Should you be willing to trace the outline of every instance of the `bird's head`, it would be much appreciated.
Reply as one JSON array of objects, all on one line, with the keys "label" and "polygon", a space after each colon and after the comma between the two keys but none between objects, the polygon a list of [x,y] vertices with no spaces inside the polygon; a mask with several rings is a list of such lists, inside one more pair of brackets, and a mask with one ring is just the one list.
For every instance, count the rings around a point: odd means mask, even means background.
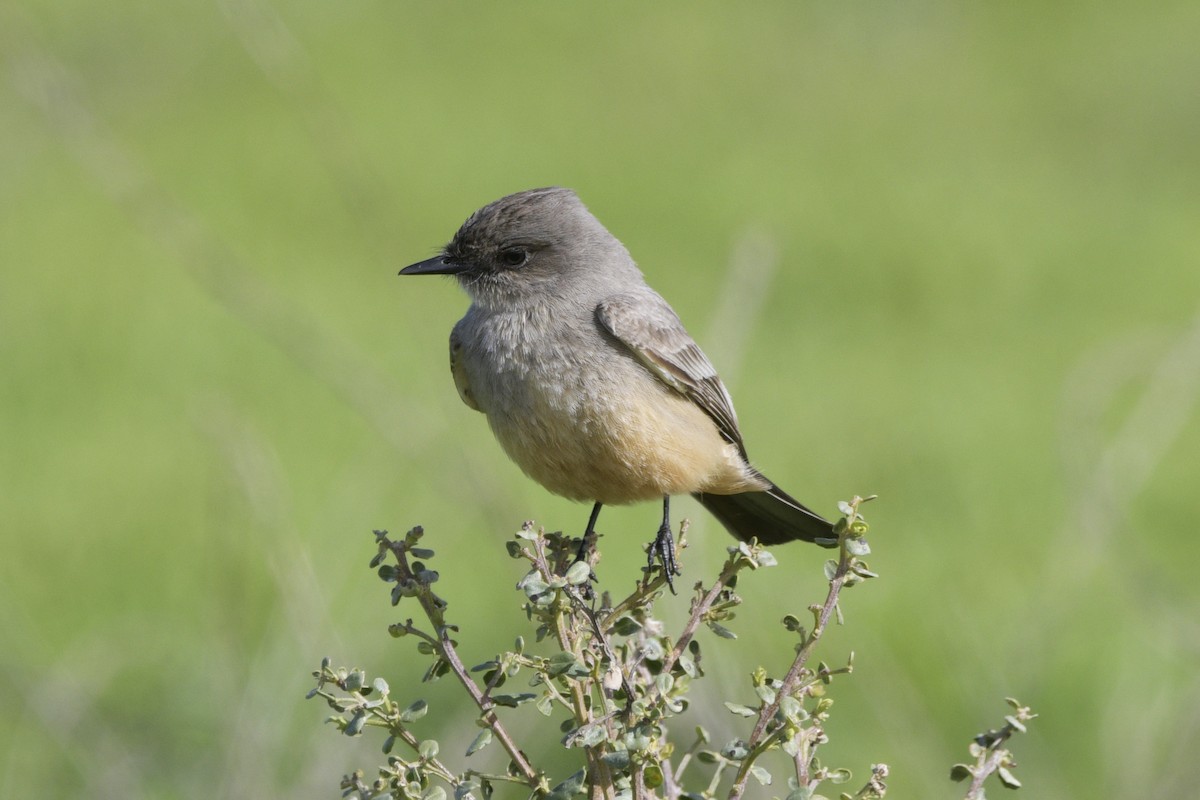
[{"label": "bird's head", "polygon": [[618,276],[633,274],[642,279],[625,249],[595,218],[571,189],[552,187],[519,192],[490,203],[472,214],[438,256],[404,268],[399,274],[453,274],[477,304],[487,307],[511,308],[552,299],[589,303],[610,293]]}]

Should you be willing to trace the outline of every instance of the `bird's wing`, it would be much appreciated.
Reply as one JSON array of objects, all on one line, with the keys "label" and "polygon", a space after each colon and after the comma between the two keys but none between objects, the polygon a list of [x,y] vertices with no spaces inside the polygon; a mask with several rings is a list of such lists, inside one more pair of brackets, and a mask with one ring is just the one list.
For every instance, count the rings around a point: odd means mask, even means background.
[{"label": "bird's wing", "polygon": [[666,384],[698,405],[715,422],[724,438],[737,446],[744,459],[746,455],[731,397],[719,377],[714,366],[687,332],[675,312],[661,296],[648,289],[611,296],[597,306],[596,317],[600,325],[630,351],[635,358]]},{"label": "bird's wing", "polygon": [[463,344],[458,326],[452,330],[450,337],[450,366],[454,383],[461,399],[470,408],[477,411],[481,410],[477,403],[471,390],[462,357]]}]

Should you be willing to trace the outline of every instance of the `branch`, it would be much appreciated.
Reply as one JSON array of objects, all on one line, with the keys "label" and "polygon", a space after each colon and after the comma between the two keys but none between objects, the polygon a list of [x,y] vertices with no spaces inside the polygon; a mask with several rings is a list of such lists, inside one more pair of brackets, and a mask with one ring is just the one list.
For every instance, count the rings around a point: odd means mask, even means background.
[{"label": "branch", "polygon": [[[796,693],[806,672],[806,666],[813,651],[838,607],[839,594],[844,587],[861,579],[860,574],[853,571],[858,561],[847,545],[866,528],[858,529],[858,506],[870,498],[856,497],[846,505],[846,519],[839,521],[837,528],[839,556],[835,570],[829,578],[829,586],[824,603],[820,606],[809,606],[815,615],[816,625],[803,639],[790,667],[771,701],[762,704],[751,735],[746,744],[749,754],[742,759],[729,794],[729,800],[738,800],[743,796],[753,763],[774,744],[774,735],[781,727],[768,734],[766,730],[779,712],[782,699]],[[798,781],[803,788],[814,780],[807,767],[811,759],[812,736],[806,731],[796,759]],[[819,727],[808,730],[820,732]],[[821,674],[834,674],[826,670]]]},{"label": "branch", "polygon": [[433,646],[466,690],[482,714],[481,718],[497,738],[528,785],[538,787],[540,776],[531,765],[494,712],[494,704],[472,679],[457,653],[455,645],[449,634],[455,627],[446,623],[443,612],[446,603],[434,593],[430,586],[437,578],[437,573],[423,570],[415,572],[408,559],[409,540],[416,541],[424,531],[418,526],[411,530],[403,542],[395,542],[388,538],[386,531],[375,531],[382,552],[385,548],[392,553],[397,563],[397,587],[401,594],[411,591],[415,595],[436,633],[436,642]]},{"label": "branch", "polygon": [[984,782],[994,773],[1006,788],[1015,789],[1020,788],[1021,784],[1010,770],[1017,765],[1010,750],[1001,746],[1015,733],[1027,732],[1024,723],[1038,716],[1013,698],[1006,698],[1006,702],[1015,710],[1005,717],[1006,724],[997,730],[990,730],[975,737],[969,749],[972,756],[976,758],[974,766],[959,763],[953,766],[950,775],[953,781],[962,781],[969,775],[972,779],[963,800],[981,800],[984,796]]}]

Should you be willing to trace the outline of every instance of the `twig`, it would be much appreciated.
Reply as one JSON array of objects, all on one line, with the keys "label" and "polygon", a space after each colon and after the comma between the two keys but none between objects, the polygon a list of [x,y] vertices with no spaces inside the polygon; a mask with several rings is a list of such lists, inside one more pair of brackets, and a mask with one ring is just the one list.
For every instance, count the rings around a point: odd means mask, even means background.
[{"label": "twig", "polygon": [[[846,542],[851,533],[848,526],[839,536],[839,556],[837,568],[830,581],[826,598],[817,615],[817,624],[804,640],[772,701],[764,704],[760,710],[753,730],[747,742],[749,753],[741,762],[728,796],[729,800],[738,800],[743,796],[753,763],[771,745],[771,737],[766,735],[767,728],[778,712],[782,698],[795,692],[812,652],[828,625],[830,619],[837,609],[839,595],[849,575],[853,559],[847,549]],[[849,516],[850,522],[854,521],[860,498],[856,498],[851,503],[852,512]],[[808,777],[806,765],[803,770],[798,769],[797,776],[803,786]],[[807,752],[807,744],[800,751]]]},{"label": "twig", "polygon": [[408,561],[406,544],[389,540],[385,533],[379,532],[379,539],[393,554],[400,569],[402,579],[412,580],[418,588],[416,596],[423,610],[433,626],[437,635],[435,647],[482,713],[481,719],[487,724],[510,757],[513,764],[530,786],[536,786],[540,775],[529,763],[493,710],[494,706],[470,676],[458,654],[449,633],[451,626],[446,624],[442,612],[442,602],[431,590],[428,583],[417,578]]},{"label": "twig", "polygon": [[[587,746],[583,748],[586,760],[592,800],[615,797],[610,767],[601,757],[606,749],[602,743],[596,746]],[[577,727],[599,723],[603,720],[595,720],[586,700],[593,681],[571,681],[571,700]],[[582,645],[573,627],[567,624],[564,614],[557,610],[554,616],[556,637],[562,650],[580,658],[582,654]],[[555,575],[545,553],[545,539],[540,535],[533,540],[533,564],[548,584]],[[600,641],[605,641],[601,635]],[[578,598],[569,598],[573,601]]]},{"label": "twig", "polygon": [[1013,709],[1013,713],[1005,717],[1006,723],[999,730],[990,730],[975,737],[970,750],[976,759],[975,765],[957,764],[951,770],[951,780],[963,780],[969,773],[972,779],[964,800],[980,800],[984,795],[983,784],[990,775],[997,774],[1000,781],[1008,788],[1020,788],[1020,783],[1010,770],[1017,765],[1010,750],[1003,746],[1016,732],[1026,732],[1025,723],[1038,716],[1011,696],[1005,700]]},{"label": "twig", "polygon": [[964,796],[964,800],[979,800],[983,795],[983,785],[987,778],[999,768],[1008,753],[1001,749],[988,750],[986,755],[981,755],[980,759],[967,792]]},{"label": "twig", "polygon": [[669,674],[673,666],[685,650],[694,636],[695,632],[704,616],[711,608],[734,575],[745,565],[734,555],[726,563],[720,574],[709,591],[700,598],[693,599],[689,618],[676,643],[663,662],[662,672]]}]

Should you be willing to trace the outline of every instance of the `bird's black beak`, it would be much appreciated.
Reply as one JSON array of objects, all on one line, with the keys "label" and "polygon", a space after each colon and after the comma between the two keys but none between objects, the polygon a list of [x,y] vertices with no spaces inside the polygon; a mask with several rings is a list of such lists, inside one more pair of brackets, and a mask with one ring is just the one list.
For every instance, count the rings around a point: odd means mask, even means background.
[{"label": "bird's black beak", "polygon": [[433,258],[410,265],[400,271],[398,275],[454,274],[465,271],[468,266],[441,254]]}]

